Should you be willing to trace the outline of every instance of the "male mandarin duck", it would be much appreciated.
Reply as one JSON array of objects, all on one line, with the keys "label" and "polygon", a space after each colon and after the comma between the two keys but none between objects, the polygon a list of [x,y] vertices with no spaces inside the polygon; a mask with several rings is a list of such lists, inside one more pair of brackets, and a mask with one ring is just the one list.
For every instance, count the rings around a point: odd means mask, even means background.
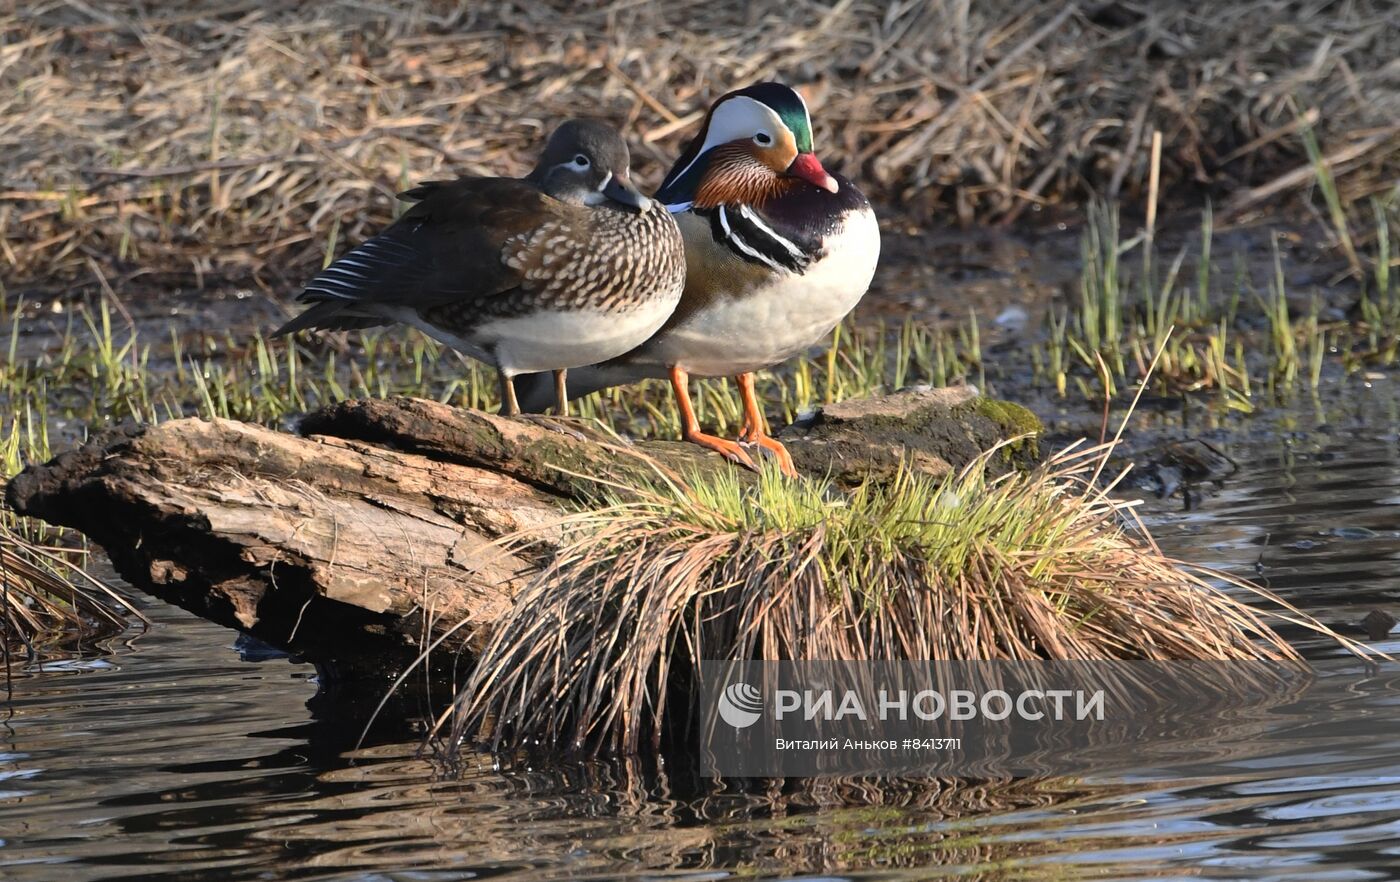
[{"label": "male mandarin duck", "polygon": [[[785,473],[796,474],[790,455],[780,443],[768,436],[754,390],[753,372],[775,366],[821,341],[854,307],[869,287],[878,259],[881,235],[870,203],[849,180],[826,172],[814,152],[810,116],[801,95],[783,84],[769,81],[725,94],[712,105],[701,130],[673,166],[656,196],[678,220],[685,244],[686,282],[679,306],[655,335],[623,356],[574,372],[573,396],[648,377],[669,377],[679,404],[683,437],[752,467],[745,443],[770,450]],[[688,396],[688,376],[735,376],[745,415],[738,443],[702,432]],[[541,376],[521,384],[527,410],[547,404],[547,385]]]},{"label": "male mandarin duck", "polygon": [[652,336],[673,312],[682,293],[685,268],[682,239],[673,216],[637,191],[629,181],[629,150],[618,132],[599,122],[571,119],[553,132],[535,169],[524,179],[474,178],[425,183],[400,196],[417,203],[392,225],[331,264],[309,283],[298,299],[312,306],[279,329],[280,334],[305,329],[358,329],[396,322],[413,326],[431,337],[499,369],[504,413],[519,414],[513,378],[523,372],[553,372],[555,397],[561,413],[567,412],[566,370],[623,355]]}]

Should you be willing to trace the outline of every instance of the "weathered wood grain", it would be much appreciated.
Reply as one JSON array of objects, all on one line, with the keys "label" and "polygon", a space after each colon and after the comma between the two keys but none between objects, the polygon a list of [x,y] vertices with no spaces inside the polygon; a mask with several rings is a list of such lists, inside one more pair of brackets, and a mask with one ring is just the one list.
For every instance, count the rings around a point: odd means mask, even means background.
[{"label": "weathered wood grain", "polygon": [[[104,548],[125,580],[154,595],[315,662],[329,673],[350,676],[394,670],[430,639],[460,624],[445,647],[468,650],[509,606],[514,591],[556,548],[567,503],[585,498],[596,476],[615,478],[658,466],[686,474],[735,467],[691,445],[661,441],[633,445],[577,421],[505,417],[399,397],[344,402],[305,417],[297,435],[233,421],[188,419],[110,431],[46,464],[30,467],[10,481],[6,501],[18,512],[79,530]],[[902,458],[935,475],[959,466],[1019,428],[967,389],[910,391],[870,401],[832,406],[782,433],[801,470],[847,482],[883,472]]]}]

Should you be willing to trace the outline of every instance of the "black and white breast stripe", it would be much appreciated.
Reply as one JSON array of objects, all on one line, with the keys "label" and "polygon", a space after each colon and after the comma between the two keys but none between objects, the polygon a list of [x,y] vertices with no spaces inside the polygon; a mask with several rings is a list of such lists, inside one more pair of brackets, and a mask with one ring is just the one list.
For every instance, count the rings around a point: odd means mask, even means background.
[{"label": "black and white breast stripe", "polygon": [[315,299],[329,298],[345,300],[358,300],[381,283],[387,275],[413,274],[419,267],[420,257],[412,247],[382,235],[368,240],[327,267],[306,286],[301,297]]},{"label": "black and white breast stripe", "polygon": [[817,248],[805,248],[779,233],[746,204],[734,208],[724,204],[706,212],[715,240],[725,245],[747,261],[764,265],[776,271],[782,270],[802,274],[819,256]]}]

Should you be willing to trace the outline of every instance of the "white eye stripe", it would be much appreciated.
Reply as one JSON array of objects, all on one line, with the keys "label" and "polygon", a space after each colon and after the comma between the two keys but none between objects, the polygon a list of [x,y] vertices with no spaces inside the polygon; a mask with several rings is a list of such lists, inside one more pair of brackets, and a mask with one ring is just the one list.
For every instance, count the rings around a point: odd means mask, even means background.
[{"label": "white eye stripe", "polygon": [[753,138],[755,132],[775,132],[788,130],[780,117],[770,108],[758,101],[747,96],[734,96],[718,105],[712,113],[704,141],[694,159],[683,168],[673,173],[669,179],[676,180],[680,178],[713,147],[736,140]]},{"label": "white eye stripe", "polygon": [[574,155],[573,159],[560,163],[554,167],[557,169],[563,169],[573,172],[580,172],[588,170],[592,165],[591,159],[583,153]]}]

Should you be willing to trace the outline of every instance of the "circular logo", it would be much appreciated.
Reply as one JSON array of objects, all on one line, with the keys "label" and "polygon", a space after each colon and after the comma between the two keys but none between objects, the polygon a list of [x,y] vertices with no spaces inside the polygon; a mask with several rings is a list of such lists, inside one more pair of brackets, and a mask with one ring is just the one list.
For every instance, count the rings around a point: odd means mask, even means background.
[{"label": "circular logo", "polygon": [[724,722],[737,729],[750,726],[757,722],[763,707],[762,696],[758,689],[746,683],[740,682],[728,685],[721,695],[718,704],[719,715]]}]

